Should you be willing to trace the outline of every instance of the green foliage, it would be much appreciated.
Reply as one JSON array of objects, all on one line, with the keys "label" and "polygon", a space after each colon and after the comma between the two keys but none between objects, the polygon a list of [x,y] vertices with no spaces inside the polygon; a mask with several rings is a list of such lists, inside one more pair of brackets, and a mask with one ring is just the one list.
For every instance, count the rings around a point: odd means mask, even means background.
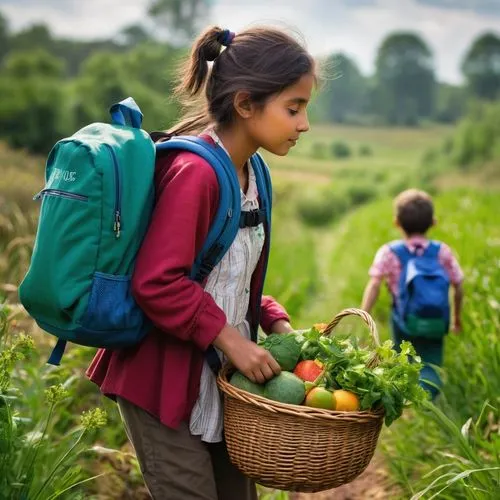
[{"label": "green foliage", "polygon": [[345,213],[349,206],[349,201],[345,193],[330,188],[316,191],[306,191],[299,199],[297,203],[297,212],[301,220],[306,224],[312,226],[324,226],[336,220]]},{"label": "green foliage", "polygon": [[168,36],[172,44],[177,45],[181,45],[191,40],[202,24],[205,20],[209,12],[210,2],[206,0],[153,0],[150,4],[148,13],[156,23],[158,27],[164,31]]},{"label": "green foliage", "polygon": [[368,85],[366,80],[360,72],[355,62],[345,54],[339,53],[332,55],[322,62],[323,71],[326,82],[320,93],[317,101],[315,104],[318,110],[318,118],[322,121],[328,121],[340,123],[351,122],[358,115],[363,114],[366,110],[368,95]]},{"label": "green foliage", "polygon": [[336,158],[341,159],[347,158],[351,156],[352,152],[350,147],[346,142],[342,141],[335,141],[331,146],[331,152],[332,156]]},{"label": "green foliage", "polygon": [[372,200],[377,197],[377,191],[376,187],[372,184],[364,183],[352,183],[347,189],[347,195],[349,199],[351,206],[358,206],[366,203]]},{"label": "green foliage", "polygon": [[490,33],[484,33],[477,38],[469,49],[465,57],[462,68],[464,75],[468,81],[469,89],[474,96],[482,99],[493,100],[499,97],[500,93],[500,39],[496,34]]},{"label": "green foliage", "polygon": [[449,164],[459,166],[466,171],[490,161],[500,158],[500,104],[475,102],[470,106],[467,114],[459,123],[452,137],[446,138],[441,147],[441,157],[434,151],[428,151],[424,159],[425,164],[434,163],[440,159]]},{"label": "green foliage", "polygon": [[445,123],[454,123],[459,120],[466,110],[467,98],[467,91],[462,87],[441,83],[437,84],[437,96],[436,103],[435,118],[438,122]]},{"label": "green foliage", "polygon": [[61,78],[62,70],[62,63],[48,53],[41,51],[36,51],[32,53],[15,53],[9,56],[5,64],[6,68],[0,76],[0,94],[9,96],[9,99],[2,99],[0,106],[0,128],[5,131],[4,136],[12,146],[26,149],[33,152],[42,152],[47,153],[51,146],[59,137],[61,133],[61,119],[65,101],[65,96]]},{"label": "green foliage", "polygon": [[376,61],[376,78],[375,105],[379,114],[385,117],[389,124],[416,126],[421,118],[433,116],[435,97],[435,81],[433,65],[433,57],[431,51],[422,38],[412,33],[396,33],[387,37],[379,48]]},{"label": "green foliage", "polygon": [[367,156],[371,156],[373,155],[373,151],[371,147],[368,145],[364,144],[359,147],[359,155],[367,157]]},{"label": "green foliage", "polygon": [[26,386],[33,388],[35,380],[24,380],[29,372],[16,368],[20,361],[24,361],[26,369],[36,355],[34,344],[31,338],[22,334],[15,334],[11,332],[14,316],[8,306],[2,302],[0,306],[0,488],[3,498],[29,498],[35,500],[55,499],[91,479],[82,469],[79,464],[80,456],[87,448],[85,443],[95,430],[106,424],[106,413],[98,407],[82,413],[80,425],[74,425],[61,435],[57,430],[60,419],[60,412],[67,402],[72,381],[68,380],[62,383],[47,377],[43,389],[34,396],[38,401],[40,412],[37,416],[28,405],[30,390],[26,390]]},{"label": "green foliage", "polygon": [[9,45],[10,39],[9,27],[7,19],[3,16],[0,11],[0,63],[5,55],[10,49]]}]

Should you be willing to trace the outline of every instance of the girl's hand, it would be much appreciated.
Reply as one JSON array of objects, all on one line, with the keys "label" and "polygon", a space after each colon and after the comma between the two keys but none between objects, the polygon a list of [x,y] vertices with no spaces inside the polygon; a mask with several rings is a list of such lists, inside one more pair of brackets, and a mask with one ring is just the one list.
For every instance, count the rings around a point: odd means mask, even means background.
[{"label": "girl's hand", "polygon": [[263,383],[277,375],[282,371],[279,365],[269,352],[251,341],[241,336],[238,330],[230,325],[226,325],[214,341],[214,345],[221,350],[222,350],[236,368],[253,382]]},{"label": "girl's hand", "polygon": [[284,320],[276,320],[272,325],[271,330],[272,328],[272,333],[279,333],[277,334],[285,333],[289,333],[293,331],[294,331],[291,325],[288,321]]}]

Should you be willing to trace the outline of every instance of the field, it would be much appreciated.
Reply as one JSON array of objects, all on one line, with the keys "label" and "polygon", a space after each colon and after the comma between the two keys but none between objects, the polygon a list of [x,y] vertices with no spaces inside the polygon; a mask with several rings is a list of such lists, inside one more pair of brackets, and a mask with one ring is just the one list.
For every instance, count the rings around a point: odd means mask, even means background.
[{"label": "field", "polygon": [[[392,488],[386,493],[394,498],[492,499],[500,486],[500,431],[498,382],[500,378],[500,227],[498,223],[498,183],[485,181],[498,175],[498,168],[489,165],[490,178],[482,171],[463,174],[454,169],[429,166],[429,150],[440,151],[453,132],[452,128],[432,127],[417,129],[372,129],[338,126],[313,128],[286,158],[269,157],[275,190],[272,250],[266,289],[287,307],[297,328],[328,320],[345,307],[359,307],[368,269],[378,246],[399,236],[392,224],[391,198],[404,187],[421,186],[435,194],[438,224],[430,236],[445,240],[455,250],[466,275],[466,295],[463,333],[448,337],[443,375],[446,388],[436,405],[419,412],[409,410],[402,419],[383,431],[377,458],[387,472]],[[101,399],[93,386],[83,378],[83,371],[92,354],[89,349],[72,348],[63,367],[55,369],[43,365],[50,341],[18,311],[15,289],[28,264],[36,223],[36,204],[30,198],[43,185],[43,161],[0,146],[0,281],[5,298],[0,383],[4,381],[16,413],[18,437],[12,448],[14,478],[19,482],[28,464],[34,479],[30,491],[39,495],[28,498],[146,498],[137,468],[112,403]],[[23,329],[34,337],[36,346],[27,360],[9,365],[5,354]],[[389,296],[384,292],[373,314],[384,339],[389,337],[387,323]],[[92,415],[95,424],[79,427],[79,414],[102,405],[108,412],[108,425],[98,425],[99,415]],[[56,384],[64,384],[49,403],[50,415],[48,421],[43,389]],[[362,324],[349,322],[339,330],[366,337]],[[65,492],[72,481],[87,479],[93,474],[106,474]],[[19,451],[27,434],[36,453]],[[286,493],[261,491],[261,498],[287,498]],[[65,454],[76,438],[84,433],[71,457]],[[0,459],[0,472],[7,465]],[[58,474],[50,475],[56,463]],[[326,498],[342,498],[334,493]]]}]

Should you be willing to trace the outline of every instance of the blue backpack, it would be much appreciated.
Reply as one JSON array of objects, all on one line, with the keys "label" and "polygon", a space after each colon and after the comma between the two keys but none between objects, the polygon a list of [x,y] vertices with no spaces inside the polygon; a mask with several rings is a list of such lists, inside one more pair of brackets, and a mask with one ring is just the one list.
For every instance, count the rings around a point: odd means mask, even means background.
[{"label": "blue backpack", "polygon": [[[190,278],[201,283],[223,257],[234,240],[239,229],[264,223],[266,238],[270,238],[272,190],[268,167],[257,152],[250,159],[255,174],[261,209],[242,213],[239,181],[231,159],[221,147],[192,136],[167,137],[163,142],[153,143],[154,133],[150,136],[141,129],[142,113],[133,99],[128,98],[111,107],[111,123],[92,124],[56,144],[48,158],[46,170],[46,186],[37,197],[42,200],[39,224],[30,268],[20,287],[20,300],[41,328],[57,337],[58,341],[49,359],[50,364],[59,364],[68,341],[85,346],[113,349],[135,345],[143,339],[151,325],[130,294],[130,283],[135,259],[147,229],[152,212],[154,195],[153,178],[156,157],[174,151],[189,151],[205,159],[213,168],[219,182],[219,205],[208,234],[190,272]],[[215,372],[220,366],[216,351],[211,347],[206,353],[207,360]],[[269,248],[267,243],[264,257],[266,270]]]},{"label": "blue backpack", "polygon": [[439,242],[432,241],[421,255],[416,252],[412,253],[402,240],[389,245],[390,249],[399,259],[402,270],[399,285],[399,298],[394,303],[392,317],[395,326],[403,333],[410,336],[434,339],[440,339],[448,332],[450,315],[449,292],[450,281],[448,274],[439,261],[438,257],[441,246]]}]

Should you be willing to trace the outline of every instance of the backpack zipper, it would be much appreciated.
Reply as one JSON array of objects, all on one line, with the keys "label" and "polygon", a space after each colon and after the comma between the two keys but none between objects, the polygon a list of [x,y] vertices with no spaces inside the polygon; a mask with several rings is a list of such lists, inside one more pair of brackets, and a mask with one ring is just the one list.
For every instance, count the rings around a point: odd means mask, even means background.
[{"label": "backpack zipper", "polygon": [[88,196],[86,196],[58,189],[53,189],[49,188],[47,189],[43,189],[33,197],[33,200],[38,200],[45,196],[52,196],[64,198],[73,200],[84,201],[88,201]]},{"label": "backpack zipper", "polygon": [[114,222],[113,229],[115,233],[116,239],[120,238],[121,232],[121,183],[119,163],[114,150],[110,145],[106,144],[106,146],[109,150],[111,155],[113,164],[115,181],[115,197],[114,218]]}]

